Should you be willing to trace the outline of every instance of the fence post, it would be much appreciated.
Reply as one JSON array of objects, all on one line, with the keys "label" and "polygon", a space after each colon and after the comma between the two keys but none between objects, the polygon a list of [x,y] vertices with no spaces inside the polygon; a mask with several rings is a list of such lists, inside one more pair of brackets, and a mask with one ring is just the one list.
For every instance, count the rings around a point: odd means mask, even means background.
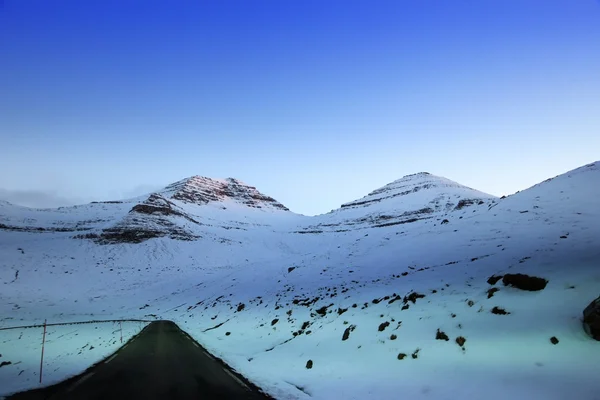
[{"label": "fence post", "polygon": [[43,334],[42,349],[41,353],[40,370],[40,385],[42,382],[43,362],[44,354],[45,343],[46,329],[46,320],[44,321],[43,330]]}]

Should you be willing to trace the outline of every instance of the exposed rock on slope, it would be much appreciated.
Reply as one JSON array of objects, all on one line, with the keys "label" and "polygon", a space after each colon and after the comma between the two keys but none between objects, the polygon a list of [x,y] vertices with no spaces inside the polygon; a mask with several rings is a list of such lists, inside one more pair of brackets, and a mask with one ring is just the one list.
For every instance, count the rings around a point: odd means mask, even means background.
[{"label": "exposed rock on slope", "polygon": [[600,296],[587,306],[583,313],[584,318],[583,320],[584,328],[588,334],[596,340],[600,340]]},{"label": "exposed rock on slope", "polygon": [[228,178],[224,180],[213,179],[200,176],[193,176],[193,177],[179,181],[168,186],[161,193],[166,197],[186,203],[190,203],[202,205],[212,202],[221,202],[227,200],[232,200],[249,207],[258,208],[268,208],[289,211],[286,207],[272,198],[261,193],[254,187],[245,184],[240,181],[233,178]]},{"label": "exposed rock on slope", "polygon": [[103,230],[97,239],[98,243],[103,244],[126,243],[139,243],[145,240],[154,238],[167,236],[173,239],[182,240],[193,240],[199,238],[190,229],[185,226],[185,222],[182,219],[195,224],[200,224],[173,203],[157,194],[152,194],[145,202],[135,205],[124,219],[112,227]]}]

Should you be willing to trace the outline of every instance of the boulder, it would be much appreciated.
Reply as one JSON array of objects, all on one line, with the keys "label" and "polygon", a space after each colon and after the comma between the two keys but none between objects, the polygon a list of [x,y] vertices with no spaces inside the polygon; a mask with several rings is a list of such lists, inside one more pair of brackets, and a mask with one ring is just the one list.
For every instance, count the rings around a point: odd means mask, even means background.
[{"label": "boulder", "polygon": [[600,296],[594,300],[584,309],[583,314],[583,322],[584,328],[589,335],[596,340],[600,341]]},{"label": "boulder", "polygon": [[529,291],[536,291],[543,290],[546,286],[548,282],[546,279],[527,275],[518,273],[519,274],[505,274],[502,279],[505,286],[512,286],[519,289]]}]

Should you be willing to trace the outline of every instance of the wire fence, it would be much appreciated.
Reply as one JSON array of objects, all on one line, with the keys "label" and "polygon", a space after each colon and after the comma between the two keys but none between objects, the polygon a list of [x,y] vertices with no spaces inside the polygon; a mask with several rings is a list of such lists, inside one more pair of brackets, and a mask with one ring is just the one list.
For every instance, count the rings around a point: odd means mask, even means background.
[{"label": "wire fence", "polygon": [[[130,339],[141,331],[145,325],[157,321],[144,319],[108,319],[106,320],[92,320],[65,322],[47,323],[4,327],[0,327],[0,332],[4,332],[1,342],[2,350],[0,356],[2,360],[0,375],[0,399],[3,394],[3,389],[16,391],[34,387],[34,379],[37,384],[41,384],[50,372],[50,381],[58,381],[65,376],[77,373],[77,367],[73,367],[69,373],[63,373],[65,367],[75,363],[82,366],[97,359],[101,359],[115,351],[124,344],[124,339]],[[68,326],[81,326],[76,328],[64,330]],[[105,326],[113,323],[113,327]],[[98,330],[101,325],[106,327]],[[50,370],[46,371],[48,366]]]},{"label": "wire fence", "polygon": [[150,323],[156,320],[127,319],[112,319],[110,320],[100,320],[78,321],[74,322],[52,323],[45,323],[41,324],[20,326],[4,327],[0,327],[0,331],[3,330],[19,329],[40,328],[52,326],[76,325],[81,324],[111,323],[124,322],[135,322]]}]

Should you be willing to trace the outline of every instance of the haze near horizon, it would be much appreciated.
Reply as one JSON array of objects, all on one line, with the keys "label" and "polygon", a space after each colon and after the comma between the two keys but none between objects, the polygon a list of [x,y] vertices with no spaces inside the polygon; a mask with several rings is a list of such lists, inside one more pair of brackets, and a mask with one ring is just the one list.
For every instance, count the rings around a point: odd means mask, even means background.
[{"label": "haze near horizon", "polygon": [[426,171],[493,195],[509,194],[598,159],[600,92],[600,4],[596,1],[428,1],[327,1],[279,2],[273,1],[201,3],[143,1],[76,1],[6,0],[0,11],[0,134],[0,198],[21,205],[51,207],[141,195],[193,175],[240,179],[299,213],[310,215],[325,213],[405,175]]}]

